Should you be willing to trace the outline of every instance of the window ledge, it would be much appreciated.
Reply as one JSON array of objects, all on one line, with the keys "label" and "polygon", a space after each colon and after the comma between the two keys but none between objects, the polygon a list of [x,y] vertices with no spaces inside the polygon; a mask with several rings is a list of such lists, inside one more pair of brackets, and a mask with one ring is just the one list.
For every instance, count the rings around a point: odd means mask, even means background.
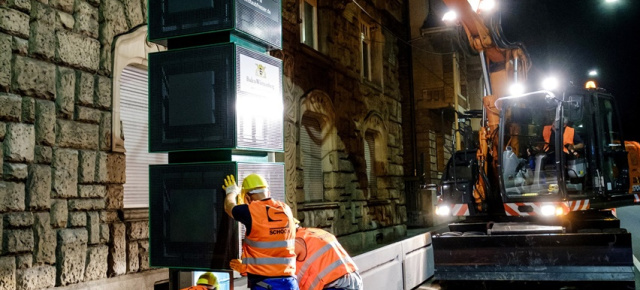
[{"label": "window ledge", "polygon": [[339,208],[340,206],[338,202],[307,202],[309,203],[302,204],[298,206],[298,211],[308,211],[315,210],[328,209],[332,209]]},{"label": "window ledge", "polygon": [[126,222],[127,221],[134,221],[149,220],[149,209],[147,208],[128,208],[122,210],[124,219],[122,219]]}]

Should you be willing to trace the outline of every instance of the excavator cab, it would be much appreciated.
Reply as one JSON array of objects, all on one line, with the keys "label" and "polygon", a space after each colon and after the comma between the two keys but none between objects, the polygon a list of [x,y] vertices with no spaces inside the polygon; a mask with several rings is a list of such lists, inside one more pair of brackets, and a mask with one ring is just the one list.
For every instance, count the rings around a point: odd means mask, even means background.
[{"label": "excavator cab", "polygon": [[[568,210],[584,210],[590,208],[611,208],[610,204],[600,206],[600,202],[615,197],[628,198],[629,174],[627,155],[620,130],[620,125],[614,98],[604,92],[592,90],[574,90],[557,97],[552,93],[544,91],[520,97],[510,97],[498,102],[501,107],[500,144],[502,151],[499,156],[500,191],[505,204],[521,202],[556,202],[579,201],[586,205]],[[528,214],[515,210],[507,215]]]}]

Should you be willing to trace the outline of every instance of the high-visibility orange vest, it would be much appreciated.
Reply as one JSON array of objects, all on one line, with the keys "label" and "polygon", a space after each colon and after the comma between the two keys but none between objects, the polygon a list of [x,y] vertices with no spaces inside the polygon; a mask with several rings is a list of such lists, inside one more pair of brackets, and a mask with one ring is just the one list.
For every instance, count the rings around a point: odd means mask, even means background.
[{"label": "high-visibility orange vest", "polygon": [[285,203],[271,199],[266,200],[254,201],[248,205],[250,214],[252,219],[251,230],[249,234],[243,241],[242,263],[247,266],[247,273],[265,276],[295,276],[295,254],[294,250],[295,236],[295,226],[291,209]]},{"label": "high-visibility orange vest", "polygon": [[[358,268],[348,254],[340,244],[335,236],[330,233],[320,229],[314,228],[299,228],[296,233],[296,247],[306,247],[306,257],[299,256],[297,260],[296,273],[299,286],[301,290],[319,290],[329,283],[349,273],[356,272]],[[305,242],[299,242],[300,238]]]},{"label": "high-visibility orange vest", "polygon": [[[575,132],[574,128],[569,127],[565,125],[563,136],[563,151],[568,154],[569,153],[565,145],[569,144],[574,145],[573,141]],[[547,151],[549,147],[549,143],[554,141],[550,139],[552,127],[553,126],[549,125],[544,127],[543,132],[543,136],[544,140],[547,144],[544,149]]]},{"label": "high-visibility orange vest", "polygon": [[195,285],[197,286],[193,286],[181,289],[182,290],[208,290],[210,289],[205,286],[199,285]]}]

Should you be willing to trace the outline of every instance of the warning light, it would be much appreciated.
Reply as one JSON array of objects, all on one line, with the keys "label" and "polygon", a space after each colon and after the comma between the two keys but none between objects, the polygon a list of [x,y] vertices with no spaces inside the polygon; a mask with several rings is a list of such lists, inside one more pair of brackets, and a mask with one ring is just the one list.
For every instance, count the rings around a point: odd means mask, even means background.
[{"label": "warning light", "polygon": [[593,81],[587,81],[585,84],[585,88],[588,89],[595,89],[597,87],[595,82]]}]

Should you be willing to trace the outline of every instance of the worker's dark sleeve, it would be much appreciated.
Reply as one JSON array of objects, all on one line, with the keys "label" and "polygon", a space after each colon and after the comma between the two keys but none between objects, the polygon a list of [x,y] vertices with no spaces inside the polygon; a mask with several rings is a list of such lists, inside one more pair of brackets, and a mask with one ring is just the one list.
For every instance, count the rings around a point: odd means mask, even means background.
[{"label": "worker's dark sleeve", "polygon": [[580,134],[574,133],[573,142],[574,146],[576,144],[582,144],[583,142],[583,141],[579,135]]},{"label": "worker's dark sleeve", "polygon": [[237,205],[233,207],[232,212],[233,218],[238,221],[245,225],[246,231],[246,235],[249,235],[251,228],[252,220],[251,215],[249,211],[248,205],[244,204],[242,205]]}]

